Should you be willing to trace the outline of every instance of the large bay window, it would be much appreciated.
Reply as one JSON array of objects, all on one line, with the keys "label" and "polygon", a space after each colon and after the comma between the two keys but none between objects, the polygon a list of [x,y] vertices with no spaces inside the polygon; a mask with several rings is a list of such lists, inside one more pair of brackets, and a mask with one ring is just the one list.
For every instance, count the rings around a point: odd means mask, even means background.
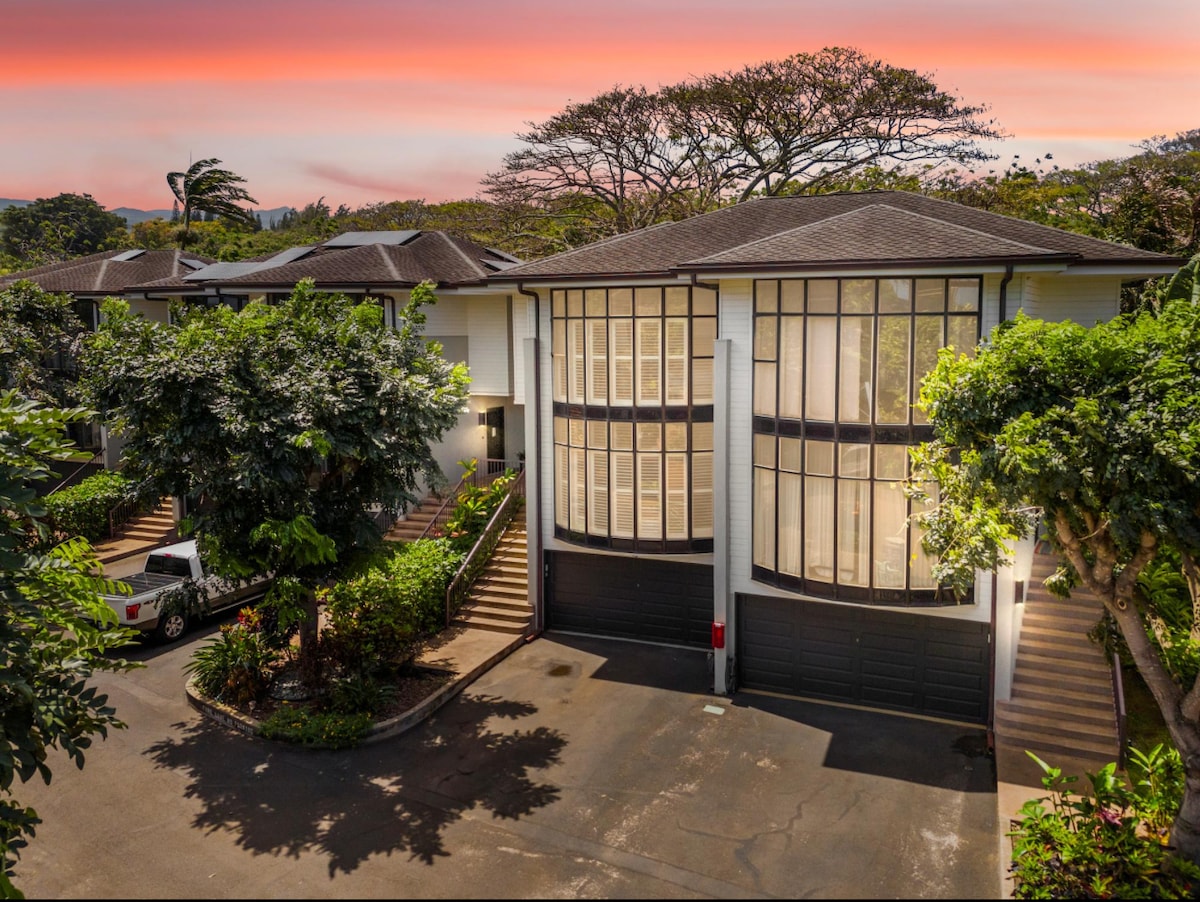
[{"label": "large bay window", "polygon": [[921,381],[932,368],[943,345],[973,355],[979,337],[980,277],[932,278],[761,280],[755,282],[753,489],[753,578],[785,588],[836,599],[891,604],[937,604],[943,600],[930,574],[931,563],[909,521],[914,508],[900,486],[909,474],[908,447],[932,436],[925,417],[914,406]]},{"label": "large bay window", "polygon": [[553,425],[555,456],[555,532],[558,537],[581,544],[642,552],[711,551],[713,531],[713,357],[717,326],[716,293],[697,286],[555,290],[551,294]]}]

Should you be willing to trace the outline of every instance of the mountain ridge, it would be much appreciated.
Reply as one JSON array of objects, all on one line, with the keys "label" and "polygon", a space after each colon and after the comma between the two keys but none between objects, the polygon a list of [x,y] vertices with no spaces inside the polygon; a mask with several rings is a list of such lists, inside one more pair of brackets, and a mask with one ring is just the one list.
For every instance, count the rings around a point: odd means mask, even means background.
[{"label": "mountain ridge", "polygon": [[[135,208],[120,207],[106,211],[124,218],[129,226],[154,219],[158,217],[169,220],[172,214],[172,209],[143,210]],[[277,223],[287,211],[295,212],[295,207],[286,206],[269,209],[253,211],[260,219],[264,228],[269,228],[273,218]],[[10,206],[25,207],[29,206],[34,201],[8,198],[0,198],[0,211]]]}]

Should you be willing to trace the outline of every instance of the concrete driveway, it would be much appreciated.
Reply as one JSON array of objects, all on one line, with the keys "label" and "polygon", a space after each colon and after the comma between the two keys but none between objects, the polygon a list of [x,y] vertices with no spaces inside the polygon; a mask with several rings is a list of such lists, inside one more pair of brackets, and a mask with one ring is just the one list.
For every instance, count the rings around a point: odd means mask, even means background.
[{"label": "concrete driveway", "polygon": [[19,786],[18,798],[36,807],[45,821],[17,869],[16,883],[31,898],[997,898],[1001,896],[995,777],[982,730],[746,694],[726,699],[709,695],[705,654],[549,633],[513,653],[423,724],[395,739],[348,752],[306,751],[244,737],[208,722],[185,703],[182,668],[211,625],[173,647],[138,649],[147,669],[98,680],[130,727],[95,745],[82,772],[57,755],[52,786]]}]

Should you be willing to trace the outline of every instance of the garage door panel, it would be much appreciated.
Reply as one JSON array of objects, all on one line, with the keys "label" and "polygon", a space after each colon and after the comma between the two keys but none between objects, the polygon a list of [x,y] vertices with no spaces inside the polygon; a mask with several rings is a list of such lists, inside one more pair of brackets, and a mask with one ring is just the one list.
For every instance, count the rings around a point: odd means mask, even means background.
[{"label": "garage door panel", "polygon": [[[922,615],[767,596],[738,595],[738,666],[741,687],[758,689],[985,724],[990,707],[989,634],[986,624],[966,621],[951,621]],[[790,674],[780,670],[790,664]]]},{"label": "garage door panel", "polygon": [[546,624],[551,629],[704,648],[710,647],[713,597],[711,565],[556,551],[546,553]]}]

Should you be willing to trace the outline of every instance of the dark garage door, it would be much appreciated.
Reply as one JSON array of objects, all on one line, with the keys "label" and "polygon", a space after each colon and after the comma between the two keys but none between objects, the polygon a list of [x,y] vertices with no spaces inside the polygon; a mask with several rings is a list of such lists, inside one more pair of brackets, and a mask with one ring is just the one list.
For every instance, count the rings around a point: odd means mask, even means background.
[{"label": "dark garage door", "polygon": [[546,552],[546,629],[704,648],[710,647],[713,608],[712,565],[568,552]]},{"label": "dark garage door", "polygon": [[899,612],[741,594],[737,598],[739,631],[738,671],[740,687],[915,713],[973,723],[986,723],[990,704],[989,675],[989,632],[986,624]]}]

